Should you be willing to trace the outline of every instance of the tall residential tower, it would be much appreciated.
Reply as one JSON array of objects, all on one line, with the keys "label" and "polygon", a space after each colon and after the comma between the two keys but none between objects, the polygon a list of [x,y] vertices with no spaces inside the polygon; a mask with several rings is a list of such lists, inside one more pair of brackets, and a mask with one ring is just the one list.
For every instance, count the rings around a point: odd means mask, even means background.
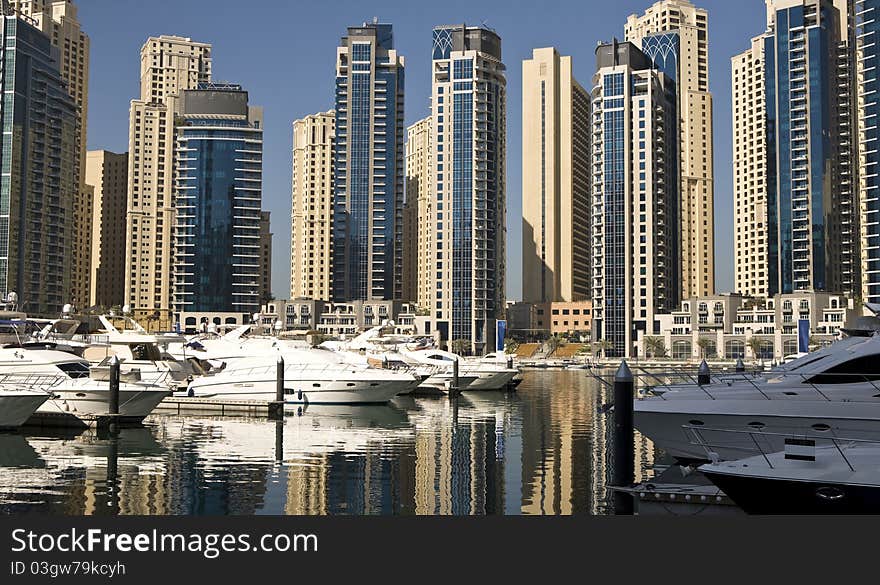
[{"label": "tall residential tower", "polygon": [[681,232],[681,296],[686,297],[714,294],[714,197],[712,95],[709,90],[708,19],[706,10],[696,7],[687,0],[661,0],[653,5],[641,16],[631,15],[625,24],[625,39],[639,47],[676,86],[677,131],[680,148],[679,177]]},{"label": "tall residential tower", "polygon": [[402,282],[402,242],[404,187],[404,60],[393,47],[392,25],[375,23],[349,28],[337,49],[335,110],[336,114],[333,215],[333,253],[332,300],[400,299]]},{"label": "tall residential tower", "polygon": [[680,266],[677,260],[679,243],[677,142],[674,130],[676,126],[676,92],[673,79],[655,68],[650,58],[629,42],[620,44],[615,42],[598,46],[596,51],[597,69],[593,85],[593,219],[592,223],[593,257],[593,316],[594,338],[612,343],[606,355],[617,357],[630,357],[639,338],[660,333],[656,314],[672,311],[680,300]]},{"label": "tall residential tower", "polygon": [[572,75],[572,58],[567,56],[560,56],[553,47],[533,50],[533,58],[523,61],[522,150],[522,192],[523,238],[522,263],[523,301],[535,303],[585,300],[591,295],[590,238],[588,227],[590,223],[590,95]]},{"label": "tall residential tower", "polygon": [[407,242],[414,251],[414,258],[409,258],[409,269],[416,271],[412,277],[412,298],[423,311],[432,310],[436,299],[434,266],[436,255],[434,242],[436,234],[433,201],[431,196],[432,176],[434,169],[432,161],[432,139],[431,132],[432,116],[427,116],[407,128],[406,156],[406,197],[410,213],[416,217],[409,222],[413,227],[415,242]]},{"label": "tall residential tower", "polygon": [[295,121],[293,127],[292,219],[291,248],[291,270],[290,299],[307,298],[329,301],[331,292],[333,161],[333,146],[335,122],[335,113],[331,111],[311,115]]},{"label": "tall residential tower", "polygon": [[141,96],[131,102],[129,130],[129,155],[127,227],[125,304],[130,305],[136,319],[156,314],[168,328],[171,324],[172,292],[172,268],[174,241],[174,175],[175,115],[181,94],[184,90],[193,89],[211,80],[211,45],[180,37],[164,36],[149,38],[141,49]]},{"label": "tall residential tower", "polygon": [[501,50],[501,37],[489,28],[455,25],[438,27],[433,30],[432,71],[432,98],[433,176],[436,180],[431,194],[436,224],[436,256],[434,262],[435,298],[430,310],[444,339],[470,347],[477,354],[495,350],[495,321],[503,316],[505,308],[506,238],[506,79]]}]

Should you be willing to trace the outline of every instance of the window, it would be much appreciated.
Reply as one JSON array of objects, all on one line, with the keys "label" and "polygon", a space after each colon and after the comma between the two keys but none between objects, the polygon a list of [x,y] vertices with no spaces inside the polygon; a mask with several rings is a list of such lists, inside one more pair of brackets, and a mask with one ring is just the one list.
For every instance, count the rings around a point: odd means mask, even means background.
[{"label": "window", "polygon": [[880,380],[880,356],[876,355],[869,355],[856,358],[829,368],[824,372],[813,377],[808,381],[818,384],[837,384],[850,383],[864,381]]}]

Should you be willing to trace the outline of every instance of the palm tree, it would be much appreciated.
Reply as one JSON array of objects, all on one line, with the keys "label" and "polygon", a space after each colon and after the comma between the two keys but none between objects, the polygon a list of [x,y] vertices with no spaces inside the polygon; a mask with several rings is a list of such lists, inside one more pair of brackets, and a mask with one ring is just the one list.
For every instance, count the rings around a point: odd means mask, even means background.
[{"label": "palm tree", "polygon": [[708,350],[713,346],[713,342],[710,338],[701,337],[697,340],[697,344],[700,349],[701,358],[706,358]]},{"label": "palm tree", "polygon": [[452,352],[460,355],[464,355],[470,351],[471,345],[469,340],[465,339],[456,339],[451,342]]},{"label": "palm tree", "polygon": [[593,350],[597,352],[597,358],[600,352],[603,358],[607,350],[613,349],[614,345],[612,342],[606,339],[596,341],[592,344]]},{"label": "palm tree", "polygon": [[545,345],[548,349],[547,354],[548,357],[554,353],[562,343],[562,341],[558,334],[554,334],[546,340]]},{"label": "palm tree", "polygon": [[764,344],[762,340],[757,337],[753,336],[748,340],[747,345],[752,352],[754,359],[756,360],[758,359]]},{"label": "palm tree", "polygon": [[664,340],[662,337],[654,336],[648,336],[644,338],[644,345],[646,356],[650,358],[664,357],[666,353],[666,349]]}]

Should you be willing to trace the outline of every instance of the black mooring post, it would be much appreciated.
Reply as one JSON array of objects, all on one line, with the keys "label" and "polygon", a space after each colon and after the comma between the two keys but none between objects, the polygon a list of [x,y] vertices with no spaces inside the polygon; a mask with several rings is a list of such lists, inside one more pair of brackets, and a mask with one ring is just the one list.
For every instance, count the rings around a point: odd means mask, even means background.
[{"label": "black mooring post", "polygon": [[705,358],[701,363],[699,367],[697,379],[699,385],[706,385],[710,384],[711,378],[711,373],[708,365]]},{"label": "black mooring post", "polygon": [[745,372],[745,365],[742,358],[738,358],[737,362],[736,363],[735,370],[737,373],[741,373]]},{"label": "black mooring post", "polygon": [[[628,487],[634,484],[634,460],[635,456],[633,415],[634,383],[633,375],[624,359],[615,375],[613,389],[614,406],[613,411],[613,446],[612,485],[616,487]],[[614,512],[618,515],[631,515],[634,511],[633,499],[631,494],[614,490]]]},{"label": "black mooring post", "polygon": [[285,375],[284,377],[285,364],[283,356],[279,355],[277,359],[276,368],[276,396],[275,398],[276,402],[284,402],[284,387]]},{"label": "black mooring post", "polygon": [[120,407],[120,362],[117,356],[113,355],[110,361],[109,394],[108,398],[109,404],[108,413],[111,415],[118,415]]}]

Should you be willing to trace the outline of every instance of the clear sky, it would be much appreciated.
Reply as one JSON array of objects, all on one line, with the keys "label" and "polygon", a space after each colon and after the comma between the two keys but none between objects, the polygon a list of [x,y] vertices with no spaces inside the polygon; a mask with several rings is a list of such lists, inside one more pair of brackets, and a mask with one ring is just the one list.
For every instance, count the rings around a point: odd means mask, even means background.
[{"label": "clear sky", "polygon": [[[91,36],[91,73],[87,148],[127,151],[129,101],[139,95],[139,50],[147,37],[170,33],[213,44],[213,80],[241,83],[250,93],[251,104],[265,107],[263,208],[272,211],[273,247],[273,292],[278,299],[289,297],[292,121],[302,116],[332,109],[336,46],[348,27],[377,17],[394,25],[395,45],[406,61],[406,124],[429,114],[431,28],[443,24],[489,25],[501,35],[504,60],[508,70],[508,299],[519,299],[521,292],[521,63],[537,47],[553,46],[573,59],[575,76],[587,88],[595,68],[594,50],[597,42],[623,38],[623,26],[628,15],[643,12],[651,0],[448,0],[433,2],[394,0],[325,0],[321,1],[239,0],[77,0],[82,27]],[[730,57],[748,48],[750,39],[765,28],[765,3],[761,0],[704,0],[695,4],[709,11],[710,90],[714,93],[716,240],[716,283],[719,293],[733,289]]]}]

